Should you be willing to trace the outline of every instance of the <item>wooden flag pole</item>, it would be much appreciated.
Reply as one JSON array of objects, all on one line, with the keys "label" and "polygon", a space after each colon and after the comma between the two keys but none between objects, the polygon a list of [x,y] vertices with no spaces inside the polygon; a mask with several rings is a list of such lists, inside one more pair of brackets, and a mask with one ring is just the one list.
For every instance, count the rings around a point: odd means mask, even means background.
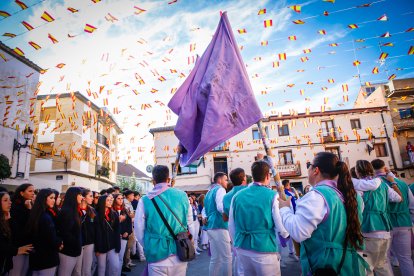
[{"label": "wooden flag pole", "polygon": [[[284,191],[283,185],[281,185],[281,181],[279,173],[275,168],[274,166],[273,159],[272,162],[269,162],[271,167],[271,169],[273,176],[279,195],[281,199],[286,200],[286,195]],[[267,136],[262,124],[262,120],[259,120],[257,124],[258,126],[259,131],[266,153],[266,155],[274,159],[274,156],[268,144],[268,141]]]},{"label": "wooden flag pole", "polygon": [[177,153],[172,173],[171,183],[171,187],[173,187],[175,184],[175,180],[178,173],[178,170],[180,158],[182,149],[181,145],[178,145],[177,148]]}]

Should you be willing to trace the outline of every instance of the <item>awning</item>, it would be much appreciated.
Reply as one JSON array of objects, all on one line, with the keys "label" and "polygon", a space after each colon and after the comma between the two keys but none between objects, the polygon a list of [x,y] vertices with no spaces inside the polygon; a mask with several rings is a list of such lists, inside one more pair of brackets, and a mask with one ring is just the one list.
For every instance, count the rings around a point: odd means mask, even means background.
[{"label": "awning", "polygon": [[193,185],[175,185],[174,188],[176,188],[180,190],[188,192],[191,191],[207,191],[209,188],[211,184],[197,184]]}]

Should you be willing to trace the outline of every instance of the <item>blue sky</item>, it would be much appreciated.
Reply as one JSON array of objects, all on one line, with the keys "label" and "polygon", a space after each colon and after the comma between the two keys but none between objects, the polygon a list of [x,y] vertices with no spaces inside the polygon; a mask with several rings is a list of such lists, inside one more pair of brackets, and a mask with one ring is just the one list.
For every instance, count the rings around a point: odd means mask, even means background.
[{"label": "blue sky", "polygon": [[[98,98],[90,97],[97,105],[102,106],[104,98],[109,100],[108,110],[118,107],[120,113],[115,116],[126,132],[121,145],[122,158],[130,157],[130,161],[142,167],[153,162],[149,153],[152,146],[152,137],[148,132],[148,128],[174,124],[176,118],[170,114],[166,105],[171,97],[171,90],[178,87],[185,79],[181,74],[187,76],[193,65],[187,58],[202,54],[209,43],[219,21],[220,11],[227,11],[238,45],[243,47],[241,52],[258,102],[265,114],[287,113],[291,110],[301,113],[307,108],[317,112],[327,99],[325,109],[351,108],[361,83],[369,82],[373,83],[386,82],[388,77],[394,73],[399,78],[414,77],[414,55],[407,55],[410,46],[414,46],[414,32],[404,32],[414,26],[414,2],[409,0],[352,1],[338,0],[333,3],[320,0],[310,1],[202,1],[180,0],[171,4],[166,1],[137,1],[127,0],[94,2],[85,0],[56,1],[22,0],[29,8],[22,11],[14,1],[0,1],[0,9],[13,15],[0,21],[0,41],[12,48],[17,47],[24,51],[26,57],[48,71],[42,75],[41,94],[62,93],[69,91],[79,91],[87,96],[87,88],[98,94]],[[46,10],[56,20],[48,24],[39,18]],[[343,102],[342,84],[348,84],[349,102]],[[83,31],[85,24],[89,24],[97,28],[91,35]],[[27,31],[20,21],[25,21],[36,28],[31,31]],[[29,45],[30,40],[40,45],[43,49],[37,51]],[[381,52],[389,53],[384,63],[378,60]],[[302,12],[298,13],[288,7],[300,4]],[[273,21],[273,26],[264,29],[264,19]],[[50,32],[59,42],[54,45],[47,36]],[[288,59],[279,61],[278,53],[286,53]],[[5,32],[17,34],[15,38],[1,36]],[[291,21],[302,19],[306,24],[297,25]],[[150,104],[151,108],[141,110],[141,104]],[[137,147],[145,147],[145,153],[137,153]],[[68,7],[79,9],[77,13],[68,12]],[[356,6],[371,3],[368,8],[356,8]],[[361,62],[358,68],[352,65],[355,59]],[[357,24],[359,28],[349,29],[348,24]],[[379,74],[371,74],[376,65],[379,69]],[[388,32],[392,35],[388,38],[378,37]],[[266,9],[266,14],[258,15],[259,9]],[[387,21],[376,20],[384,15],[388,17]],[[195,51],[190,51],[190,44],[196,44]],[[380,46],[386,43],[393,43],[394,47]],[[60,63],[66,64],[61,69],[54,67]],[[138,14],[135,6],[146,11]],[[247,33],[239,34],[238,29],[246,29]],[[118,20],[113,22],[106,20],[111,16]],[[261,46],[262,41],[268,41],[268,46]],[[288,40],[288,36],[296,36],[296,40]],[[318,34],[318,30],[325,30],[325,35]],[[273,67],[273,62],[279,62],[279,67]],[[302,51],[309,48],[311,52],[306,54]],[[328,46],[333,43],[339,43],[337,47]],[[102,93],[98,93],[100,86],[104,86]],[[141,77],[146,84],[138,83]],[[308,57],[306,63],[299,60]],[[333,79],[335,83],[329,83],[327,79]],[[133,136],[134,142],[131,147],[130,141]],[[324,10],[328,12],[328,16],[323,15]],[[365,42],[355,42],[363,38]],[[178,71],[172,74],[171,69]],[[161,82],[160,77],[167,79]]]}]

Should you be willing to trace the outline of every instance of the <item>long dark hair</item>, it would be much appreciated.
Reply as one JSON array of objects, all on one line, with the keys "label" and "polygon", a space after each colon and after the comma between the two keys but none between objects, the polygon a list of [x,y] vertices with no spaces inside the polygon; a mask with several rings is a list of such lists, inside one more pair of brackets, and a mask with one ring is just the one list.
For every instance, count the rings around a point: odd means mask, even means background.
[{"label": "long dark hair", "polygon": [[29,183],[26,183],[19,185],[16,189],[12,199],[13,204],[24,204],[25,200],[20,193],[23,192],[28,188],[31,186],[33,186],[34,185]]},{"label": "long dark hair", "polygon": [[53,190],[48,188],[46,189],[41,189],[38,194],[31,210],[27,226],[27,233],[30,235],[36,236],[38,232],[39,225],[40,219],[43,213],[49,208],[46,203],[48,197],[52,194],[54,194]]},{"label": "long dark hair", "polygon": [[361,249],[361,245],[363,244],[363,237],[361,231],[360,223],[358,215],[358,210],[357,195],[353,185],[350,173],[348,167],[344,162],[340,161],[337,155],[329,152],[319,152],[314,158],[312,166],[314,167],[318,167],[323,177],[329,179],[333,179],[338,175],[337,187],[344,197],[344,203],[347,219],[346,236],[349,244],[356,249]]},{"label": "long dark hair", "polygon": [[55,213],[56,215],[59,211],[59,209],[56,203],[57,203],[57,200],[59,196],[59,191],[55,190],[56,189],[51,189],[52,191],[55,195],[55,203],[53,209],[53,210]]},{"label": "long dark hair", "polygon": [[77,201],[77,196],[82,194],[82,189],[78,187],[70,187],[66,192],[64,201],[61,209],[61,213],[66,213],[73,218],[78,225],[80,225],[80,217],[78,212],[79,210],[78,209],[79,205]]},{"label": "long dark hair", "polygon": [[[99,197],[98,202],[97,208],[98,218],[98,222],[102,228],[106,224],[105,219],[106,203],[106,199],[111,195],[103,195]],[[109,208],[109,217],[112,222],[113,219],[113,215],[112,208]]]},{"label": "long dark hair", "polygon": [[362,178],[370,177],[374,177],[375,176],[375,172],[374,169],[372,165],[369,161],[365,160],[358,160],[356,163],[355,169],[358,175]]},{"label": "long dark hair", "polygon": [[[1,211],[0,218],[0,229],[3,234],[4,232],[4,234],[7,238],[11,238],[11,231],[10,226],[8,221],[6,220],[4,211],[2,210],[0,210]],[[9,194],[6,192],[0,192],[0,205],[4,196]]]},{"label": "long dark hair", "polygon": [[[96,215],[95,211],[93,207],[87,204],[86,215],[93,219]],[[82,190],[82,195],[85,199],[86,197],[89,193],[92,193],[93,196],[94,194],[95,193],[90,190],[91,189],[84,188]],[[92,203],[93,205],[93,202]]]}]

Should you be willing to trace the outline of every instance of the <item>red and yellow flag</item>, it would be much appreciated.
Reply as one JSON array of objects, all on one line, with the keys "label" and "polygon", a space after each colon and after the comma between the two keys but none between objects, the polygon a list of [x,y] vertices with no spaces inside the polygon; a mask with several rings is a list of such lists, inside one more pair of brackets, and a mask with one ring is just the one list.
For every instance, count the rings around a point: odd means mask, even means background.
[{"label": "red and yellow flag", "polygon": [[389,76],[388,80],[390,80],[390,81],[396,78],[396,75],[395,74],[391,74],[393,75]]},{"label": "red and yellow flag", "polygon": [[49,33],[48,36],[48,37],[52,42],[54,44],[58,43],[58,41],[54,36]]},{"label": "red and yellow flag", "polygon": [[280,53],[278,54],[279,60],[286,60],[287,56],[286,57],[286,53]]},{"label": "red and yellow flag", "polygon": [[75,13],[79,11],[80,10],[70,7],[68,7],[67,10],[73,13]]},{"label": "red and yellow flag", "polygon": [[384,15],[378,18],[377,20],[380,21],[387,21],[388,19],[385,13]]},{"label": "red and yellow flag", "polygon": [[288,7],[290,8],[294,11],[298,13],[302,12],[301,11],[301,6],[299,5],[295,5]]},{"label": "red and yellow flag", "polygon": [[302,20],[296,20],[292,21],[294,24],[302,24],[306,23]]},{"label": "red and yellow flag", "polygon": [[269,20],[264,20],[264,27],[267,28],[272,26],[273,24],[271,19]]},{"label": "red and yellow flag", "polygon": [[324,30],[318,30],[318,33],[322,35],[326,35],[326,31]]},{"label": "red and yellow flag", "polygon": [[247,33],[246,29],[244,27],[243,29],[239,29],[238,32],[239,34],[243,34]]},{"label": "red and yellow flag", "polygon": [[334,83],[335,82],[334,79],[328,79],[328,83]]},{"label": "red and yellow flag", "polygon": [[274,68],[279,67],[279,63],[280,62],[276,61],[272,63],[272,67]]},{"label": "red and yellow flag", "polygon": [[196,47],[196,43],[192,43],[191,45],[190,43],[190,52],[195,51]]},{"label": "red and yellow flag", "polygon": [[353,62],[353,66],[357,66],[361,64],[362,63],[358,60],[356,60]]},{"label": "red and yellow flag", "polygon": [[383,60],[387,58],[388,57],[388,53],[382,52],[379,57],[380,60]]},{"label": "red and yellow flag", "polygon": [[414,55],[414,46],[410,46],[409,50],[408,51],[408,55]]},{"label": "red and yellow flag", "polygon": [[268,45],[268,41],[262,41],[261,44],[261,46],[267,46]]},{"label": "red and yellow flag", "polygon": [[41,19],[42,19],[48,22],[51,22],[55,20],[50,14],[45,11],[44,12],[41,17]]},{"label": "red and yellow flag", "polygon": [[142,9],[136,6],[134,6],[135,10],[134,14],[135,13],[137,15],[138,15],[146,11],[145,9]]},{"label": "red and yellow flag", "polygon": [[323,14],[325,16],[329,16],[329,12],[328,11],[324,11]]},{"label": "red and yellow flag", "polygon": [[310,53],[311,51],[311,49],[304,49],[303,51],[306,55],[306,53]]},{"label": "red and yellow flag", "polygon": [[378,74],[379,73],[379,69],[377,66],[373,68],[372,73],[373,74]]},{"label": "red and yellow flag", "polygon": [[395,45],[391,42],[388,42],[381,45],[384,46],[392,47]]},{"label": "red and yellow flag", "polygon": [[64,63],[60,63],[55,66],[60,69],[64,67],[66,64]]},{"label": "red and yellow flag", "polygon": [[34,27],[30,25],[30,24],[25,21],[23,21],[21,22],[24,27],[29,31],[33,30],[34,28]]},{"label": "red and yellow flag", "polygon": [[15,2],[18,6],[19,4],[19,7],[23,10],[28,8],[26,4],[19,0],[15,0]]},{"label": "red and yellow flag", "polygon": [[19,48],[17,47],[12,50],[17,54],[21,56],[24,56],[24,52]]},{"label": "red and yellow flag", "polygon": [[12,38],[16,37],[16,35],[12,33],[7,33],[7,32],[2,35],[3,36]]},{"label": "red and yellow flag", "polygon": [[379,37],[391,37],[391,34],[388,32],[385,33]]},{"label": "red and yellow flag", "polygon": [[404,32],[410,32],[414,31],[414,27],[412,27],[408,29]]},{"label": "red and yellow flag", "polygon": [[355,24],[350,24],[349,23],[348,28],[353,29],[355,29],[359,27]]},{"label": "red and yellow flag", "polygon": [[41,46],[40,46],[36,43],[32,41],[28,42],[28,44],[34,48],[36,50],[42,49],[41,48]]},{"label": "red and yellow flag", "polygon": [[10,16],[10,14],[8,12],[4,11],[0,11],[0,16],[4,17],[5,18]]},{"label": "red and yellow flag", "polygon": [[288,40],[294,41],[292,40],[297,40],[297,37],[295,36],[290,36],[289,35]]},{"label": "red and yellow flag", "polygon": [[262,9],[260,9],[258,13],[258,15],[266,14],[266,8]]},{"label": "red and yellow flag", "polygon": [[84,31],[88,33],[93,33],[97,28],[89,24],[86,24],[84,28]]},{"label": "red and yellow flag", "polygon": [[349,89],[347,84],[342,84],[342,91],[344,92],[348,92]]},{"label": "red and yellow flag", "polygon": [[302,57],[300,58],[301,62],[305,62],[309,60],[309,58],[307,57]]},{"label": "red and yellow flag", "polygon": [[337,43],[332,43],[330,44],[329,45],[329,46],[334,47],[336,47],[340,45]]}]

